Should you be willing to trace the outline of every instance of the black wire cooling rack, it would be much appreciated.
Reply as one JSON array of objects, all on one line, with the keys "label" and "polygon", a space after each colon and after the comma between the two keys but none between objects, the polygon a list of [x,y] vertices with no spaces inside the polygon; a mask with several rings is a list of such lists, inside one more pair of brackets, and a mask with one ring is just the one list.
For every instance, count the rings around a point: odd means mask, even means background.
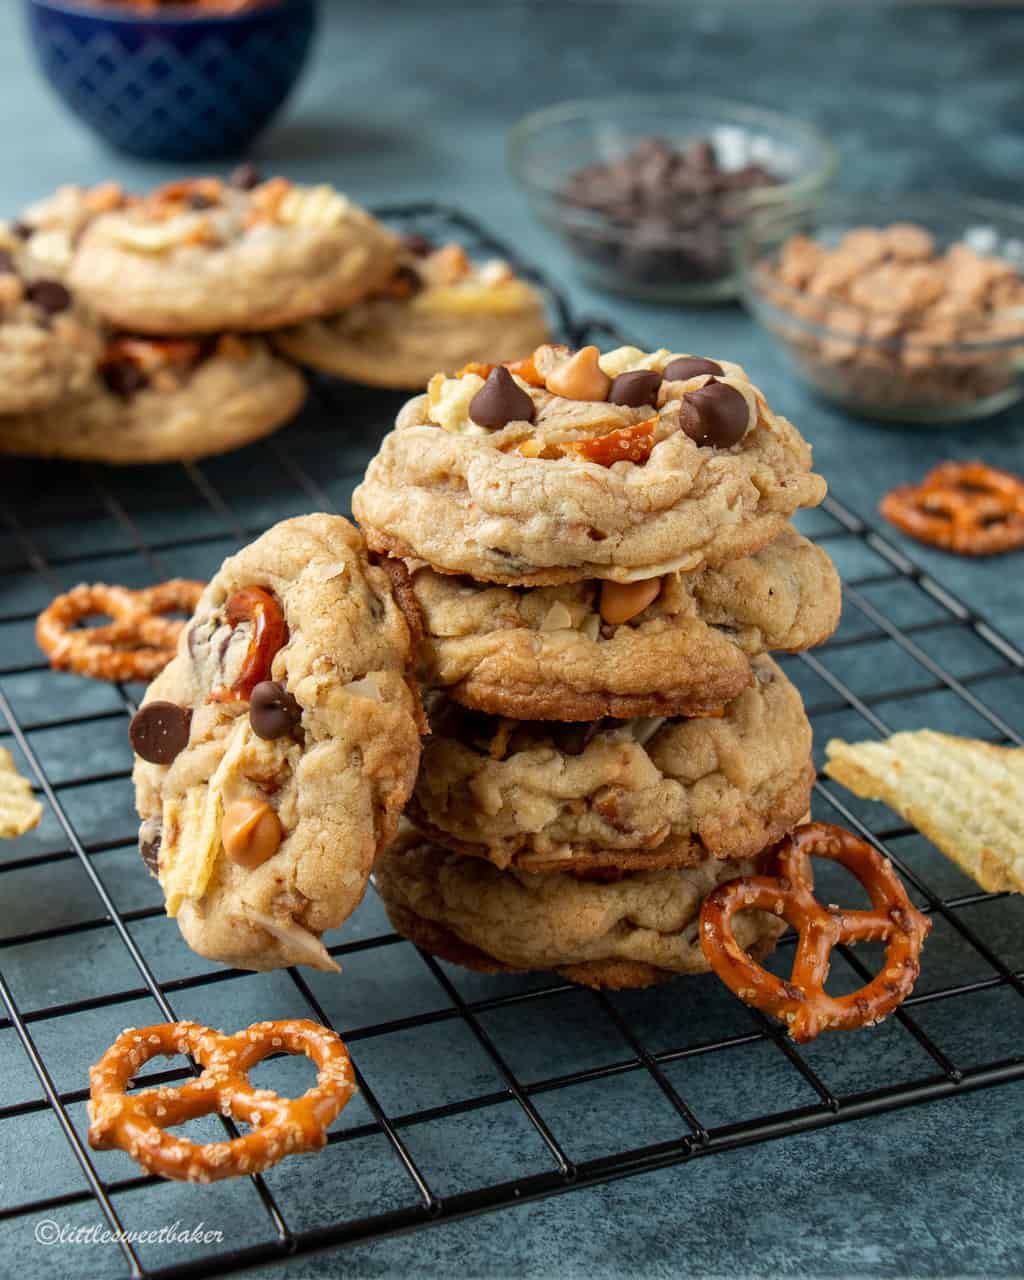
[{"label": "black wire cooling rack", "polygon": [[[4,462],[5,533],[0,541],[0,742],[10,748],[47,808],[38,831],[0,847],[0,1230],[102,1229],[129,1234],[90,1253],[91,1275],[199,1276],[440,1222],[1024,1077],[1024,933],[1019,902],[983,892],[886,808],[858,801],[826,780],[817,782],[816,816],[844,824],[887,852],[934,923],[918,988],[894,1017],[868,1034],[828,1037],[798,1050],[773,1023],[741,1005],[710,976],[617,996],[584,991],[546,975],[489,978],[440,963],[391,933],[374,891],[329,950],[344,964],[343,977],[289,971],[257,975],[216,967],[191,954],[162,913],[159,892],[137,855],[126,725],[142,691],[51,673],[33,644],[34,616],[55,592],[83,579],[142,585],[171,576],[209,576],[227,553],[277,519],[314,508],[348,511],[350,495],[401,397],[321,382],[288,432],[228,457],[191,465],[133,471]],[[361,1088],[320,1155],[287,1161],[260,1177],[196,1188],[143,1176],[122,1153],[91,1153],[84,1140],[88,1066],[124,1026],[188,1017],[231,1031],[256,1019],[303,1015],[336,1027],[351,1047]],[[819,752],[830,735],[858,738],[924,725],[1017,745],[1024,655],[838,500],[831,497],[800,526],[828,548],[845,579],[845,620],[827,646],[782,662],[805,696]],[[393,224],[515,260],[515,255],[460,212],[421,204],[379,210]],[[518,263],[547,290],[560,328],[572,343],[614,336],[603,322],[574,320],[559,292]],[[830,990],[860,986],[873,961],[869,951],[837,951]],[[278,1058],[257,1069],[259,1082],[292,1092],[307,1086],[302,1060]],[[161,1240],[139,1235],[164,1227],[186,1232],[200,1224],[222,1238]],[[189,1072],[150,1063],[141,1078],[174,1082]],[[221,1120],[190,1125],[190,1136],[216,1137]],[[790,960],[784,939],[776,963]]]}]

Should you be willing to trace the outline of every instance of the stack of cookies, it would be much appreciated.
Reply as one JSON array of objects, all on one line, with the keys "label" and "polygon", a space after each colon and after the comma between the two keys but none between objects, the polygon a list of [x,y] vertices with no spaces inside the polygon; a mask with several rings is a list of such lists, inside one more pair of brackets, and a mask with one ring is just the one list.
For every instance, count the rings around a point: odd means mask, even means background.
[{"label": "stack of cookies", "polygon": [[454,370],[468,359],[498,359],[546,338],[543,299],[501,263],[474,265],[457,245],[435,248],[415,238],[405,242],[330,186],[301,187],[279,176],[265,181],[248,165],[226,180],[208,176],[168,183],[144,197],[130,196],[114,183],[91,188],[65,187],[0,230],[0,452],[121,463],[149,463],[186,460],[237,448],[275,431],[293,416],[305,398],[305,380],[284,356],[373,385],[419,387],[438,365]]},{"label": "stack of cookies", "polygon": [[[486,971],[553,969],[582,984],[612,987],[640,986],[708,968],[697,936],[700,904],[718,884],[755,870],[760,855],[807,814],[813,778],[811,731],[797,691],[767,654],[803,650],[828,638],[839,620],[840,584],[828,557],[788,525],[795,510],[821,503],[826,485],[811,469],[810,448],[791,424],[773,412],[740,366],[671,352],[544,346],[522,361],[432,377],[427,392],[406,404],[353,499],[370,548],[397,561],[392,570],[423,619],[419,666],[431,725],[408,815],[412,824],[377,864],[378,885],[396,929],[437,956]],[[783,926],[775,917],[749,911],[737,919],[737,939],[755,956],[769,951]]]}]

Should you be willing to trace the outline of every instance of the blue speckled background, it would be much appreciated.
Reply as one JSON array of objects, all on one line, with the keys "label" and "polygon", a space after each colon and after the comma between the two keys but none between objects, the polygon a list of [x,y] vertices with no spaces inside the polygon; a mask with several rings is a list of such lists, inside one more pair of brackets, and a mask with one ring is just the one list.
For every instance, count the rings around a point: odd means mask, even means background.
[{"label": "blue speckled background", "polygon": [[[842,150],[841,184],[852,189],[954,189],[1018,199],[1024,163],[1024,83],[1019,72],[1024,13],[1010,8],[730,4],[359,4],[329,0],[319,52],[288,114],[255,150],[258,163],[297,178],[329,178],[366,203],[430,196],[465,205],[566,282],[582,310],[605,312],[642,339],[737,358],[814,443],[818,465],[847,504],[870,518],[883,491],[951,455],[1021,467],[1022,412],[952,433],[903,432],[869,426],[809,399],[740,309],[651,308],[595,295],[582,288],[504,175],[503,133],[522,111],[570,96],[637,89],[702,90],[801,113],[830,133]],[[272,1275],[768,1275],[1015,1275],[1024,1270],[1019,1084],[726,1154],[517,1209],[272,1268]],[[309,985],[352,1044],[379,1103],[390,1116],[502,1089],[500,1077],[462,1021],[448,1016],[400,1035],[373,1036],[377,1023],[451,1006],[445,989],[406,944],[348,955],[343,979],[314,976]],[[121,701],[108,687],[29,670],[2,683],[18,714],[31,724],[95,713],[85,752],[80,730],[47,726],[30,737],[121,910],[142,911],[160,900],[133,852],[130,790],[122,779],[76,789],[74,779],[127,766]],[[230,503],[227,511],[191,517],[197,546],[149,569],[132,554],[132,529],[87,492],[72,516],[40,492],[33,536],[47,555],[96,551],[89,574],[127,582],[159,571],[203,575],[249,530],[310,502],[271,457],[251,452],[202,467]],[[65,181],[117,177],[136,186],[173,172],[112,157],[67,118],[28,64],[11,4],[0,18],[0,169],[9,210]],[[0,1119],[0,1273],[30,1277],[123,1275],[116,1249],[36,1245],[31,1217],[2,1218],[5,1207],[82,1188],[81,1173],[50,1114]],[[370,1133],[312,1160],[287,1162],[266,1177],[294,1229],[413,1204],[416,1192],[379,1133]],[[534,1081],[632,1056],[613,1026],[582,992],[482,1013],[481,1024],[519,1078]],[[550,1168],[550,1157],[513,1102],[402,1130],[438,1195]],[[636,1070],[595,1085],[536,1095],[537,1110],[576,1161],[680,1136],[681,1122],[648,1075]],[[719,1054],[669,1062],[665,1074],[708,1127],[816,1101],[773,1043],[761,1038]],[[0,968],[24,1013],[140,982],[126,951],[109,927],[0,949]],[[296,990],[285,974],[176,988],[176,982],[215,968],[191,954],[164,920],[142,918],[129,927],[178,1014],[225,1026],[296,1011]],[[709,979],[616,1000],[650,1053],[753,1029],[750,1017]],[[1024,1052],[1024,1002],[1005,986],[917,1008],[914,1016],[960,1067]],[[116,1207],[135,1228],[204,1221],[237,1248],[265,1237],[265,1218],[250,1184],[200,1188],[165,1186],[119,1193]],[[79,863],[65,858],[0,875],[0,939],[95,919],[102,910]],[[916,1042],[893,1021],[870,1035],[830,1039],[806,1050],[807,1059],[839,1095],[935,1073]],[[58,1022],[40,1015],[30,1027],[60,1090],[81,1090],[87,1065],[123,1023],[159,1020],[158,1008],[144,995],[116,1012],[88,1008]],[[1024,605],[1021,554],[976,565],[902,543],[913,557],[1020,643]],[[994,654],[959,627],[923,633],[921,643],[1018,728],[1024,724],[1024,683],[1019,674],[984,679]],[[905,654],[883,638],[822,660],[859,692],[873,694],[913,682]],[[151,544],[178,536],[181,507],[197,510],[188,480],[154,500],[136,480],[120,475],[113,488],[130,519]],[[929,942],[919,991],[992,976],[992,969],[941,921]],[[996,734],[944,692],[882,706],[888,724]],[[1021,904],[1005,899],[961,909],[1007,967],[1024,970]],[[39,1085],[10,1028],[0,1023],[0,1111],[39,1097]],[[6,540],[0,614],[39,609],[50,588],[18,568],[24,550]],[[903,838],[898,849],[942,895],[969,894],[972,885],[918,837]],[[4,863],[67,846],[50,815],[37,833],[0,850]],[[828,542],[846,576],[872,574],[876,557],[853,538]],[[508,982],[446,971],[467,1001],[515,990]],[[340,937],[353,941],[387,931],[372,895]],[[354,479],[340,456],[319,478],[330,498],[344,508]],[[870,598],[887,612],[922,607],[904,588],[878,587]],[[29,653],[31,622],[0,626],[5,653]],[[829,731],[865,734],[864,723],[842,713],[818,718],[819,747]],[[826,703],[829,692],[803,664],[787,664],[811,702]],[[157,1268],[195,1255],[189,1247],[143,1249],[144,1264]],[[117,1154],[96,1157],[104,1178],[131,1177],[135,1166]],[[300,461],[314,440],[302,423],[282,438]],[[100,1221],[87,1203],[48,1214],[70,1224]],[[894,824],[880,805],[854,808],[877,831]],[[284,1085],[302,1069],[275,1062],[259,1078]],[[341,1127],[362,1126],[370,1116],[364,1097],[346,1110]],[[835,531],[828,518],[812,517],[808,529]],[[71,565],[56,580],[69,586],[82,572]],[[844,635],[865,623],[848,610]]]}]

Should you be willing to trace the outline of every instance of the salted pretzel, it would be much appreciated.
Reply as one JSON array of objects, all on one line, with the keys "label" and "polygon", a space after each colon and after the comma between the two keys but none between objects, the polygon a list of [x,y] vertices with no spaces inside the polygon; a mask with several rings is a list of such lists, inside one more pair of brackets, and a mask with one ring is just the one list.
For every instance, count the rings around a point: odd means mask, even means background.
[{"label": "salted pretzel", "polygon": [[[206,584],[186,579],[174,579],[139,591],[105,584],[81,584],[54,599],[37,618],[36,641],[49,658],[52,668],[107,680],[151,680],[170,662],[184,622],[162,616],[172,612],[192,613]],[[86,618],[107,615],[114,621],[92,628],[78,627]]]},{"label": "salted pretzel", "polygon": [[[794,1041],[807,1042],[826,1030],[853,1029],[877,1023],[895,1009],[911,991],[918,974],[920,950],[932,922],[912,905],[890,862],[863,841],[842,828],[822,823],[807,823],[780,842],[768,863],[777,874],[743,877],[721,885],[703,902],[699,930],[703,953],[714,973],[745,1003],[785,1022]],[[779,979],[753,960],[737,943],[732,926],[733,915],[745,909],[757,909],[781,917],[800,933],[790,979]],[[861,941],[885,942],[884,968],[871,982],[851,993],[833,998],[824,991],[833,946]],[[813,894],[810,854],[840,863],[862,883],[872,903],[872,910],[844,910],[834,905],[822,906]]]},{"label": "salted pretzel", "polygon": [[888,520],[910,536],[926,543],[964,555],[991,555],[1024,546],[1024,479],[980,462],[961,462],[951,461],[934,468],[918,486],[899,486],[883,498],[879,510]]},{"label": "salted pretzel", "polygon": [[[190,1021],[126,1029],[90,1070],[89,1141],[94,1149],[122,1149],[149,1171],[169,1179],[204,1183],[265,1170],[287,1155],[320,1149],[326,1144],[326,1130],[347,1104],[355,1089],[354,1075],[347,1049],[336,1033],[310,1020],[258,1022],[230,1037]],[[317,1065],[317,1084],[298,1098],[283,1098],[269,1089],[253,1087],[247,1073],[259,1062],[274,1053],[304,1054]],[[128,1082],[151,1057],[190,1054],[203,1068],[201,1074],[179,1086],[160,1086],[127,1093]],[[229,1116],[252,1127],[251,1132],[227,1141],[199,1144],[167,1132],[167,1128],[213,1112]]]}]

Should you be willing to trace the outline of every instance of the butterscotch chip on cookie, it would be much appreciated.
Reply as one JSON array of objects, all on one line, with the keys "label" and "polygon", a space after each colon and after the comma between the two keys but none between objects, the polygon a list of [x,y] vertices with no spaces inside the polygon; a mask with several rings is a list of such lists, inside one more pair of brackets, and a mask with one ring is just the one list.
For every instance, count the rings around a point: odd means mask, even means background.
[{"label": "butterscotch chip on cookie", "polygon": [[287,355],[314,368],[366,385],[419,391],[438,369],[453,374],[470,362],[492,363],[529,353],[549,336],[543,297],[501,261],[473,264],[458,244],[449,244],[437,249],[416,245],[417,253],[406,247],[393,276],[374,294],[336,314],[316,319],[274,335],[276,344]]},{"label": "butterscotch chip on cookie", "polygon": [[435,375],[426,393],[405,405],[352,500],[371,547],[395,556],[424,560],[440,571],[516,585],[548,585],[594,578],[625,582],[692,570],[756,552],[780,534],[795,510],[822,502],[825,482],[811,471],[811,449],[792,425],[771,410],[739,365],[624,347],[605,353],[542,345],[529,359],[452,378]]},{"label": "butterscotch chip on cookie", "polygon": [[168,914],[176,918],[187,943],[202,956],[256,971],[299,963],[326,970],[337,967],[320,941],[323,931],[343,923],[362,898],[375,857],[393,836],[416,774],[422,716],[412,671],[412,633],[383,570],[369,563],[358,531],[340,516],[312,515],[282,522],[225,563],[206,589],[170,665],[155,679],[131,725],[141,854],[162,885]]},{"label": "butterscotch chip on cookie", "polygon": [[[615,878],[584,878],[570,873],[534,875],[518,871],[502,872],[485,862],[451,853],[408,831],[387,850],[377,865],[375,878],[391,922],[399,933],[440,958],[485,972],[513,972],[552,969],[582,985],[613,988],[643,987],[681,975],[709,972],[698,938],[700,904],[718,884],[757,871],[757,858],[729,861],[706,859],[696,866],[640,872]],[[767,913],[751,912],[736,918],[737,941],[760,958],[772,949],[785,924]]]},{"label": "butterscotch chip on cookie", "polygon": [[691,865],[709,856],[726,859],[751,856],[787,832],[807,810],[814,773],[810,760],[811,732],[798,692],[768,657],[753,659],[754,683],[715,717],[682,720],[653,717],[568,724],[506,720],[467,711],[449,702],[431,705],[433,735],[428,739],[408,816],[435,840],[459,852],[488,859],[499,867],[534,872],[597,868],[634,869]]},{"label": "butterscotch chip on cookie", "polygon": [[426,565],[412,565],[412,589],[423,618],[424,638],[420,650],[420,674],[427,687],[444,689],[451,699],[473,709],[524,719],[589,720],[601,717],[704,715],[738,696],[752,680],[749,658],[764,651],[799,651],[825,641],[837,625],[841,606],[840,581],[826,553],[789,528],[756,555],[687,574],[673,572],[652,581],[620,584],[592,580],[552,587],[515,588],[437,573]]},{"label": "butterscotch chip on cookie", "polygon": [[213,177],[169,183],[145,199],[96,218],[79,238],[68,279],[84,299],[113,324],[136,332],[177,335],[237,330],[268,330],[339,310],[362,297],[388,279],[396,263],[397,240],[385,227],[329,186],[302,187],[279,177],[242,190]]},{"label": "butterscotch chip on cookie", "polygon": [[228,336],[202,341],[118,337],[109,342],[89,383],[79,394],[34,413],[0,416],[0,454],[85,460],[115,464],[137,464],[182,461],[234,450],[265,436],[284,425],[304,403],[305,385],[302,375],[272,353],[262,338]]}]

